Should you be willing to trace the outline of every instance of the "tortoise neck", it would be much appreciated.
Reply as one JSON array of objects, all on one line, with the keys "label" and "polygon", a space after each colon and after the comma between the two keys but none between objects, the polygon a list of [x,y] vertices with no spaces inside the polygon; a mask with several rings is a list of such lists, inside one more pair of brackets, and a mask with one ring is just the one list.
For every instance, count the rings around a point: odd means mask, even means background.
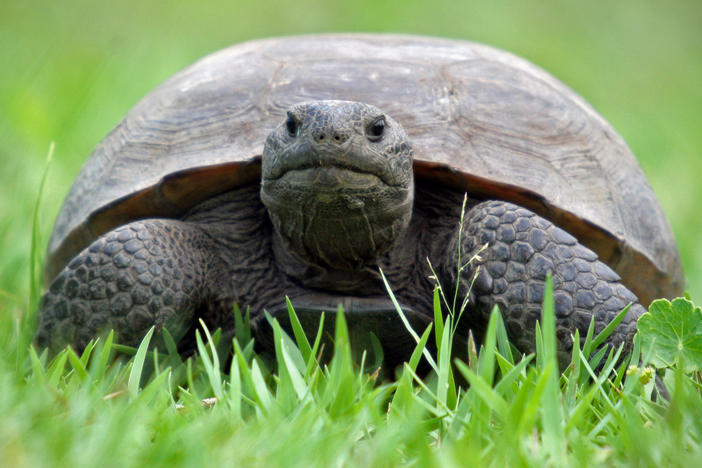
[{"label": "tortoise neck", "polygon": [[274,227],[273,250],[277,264],[284,273],[307,287],[324,289],[338,292],[364,295],[382,293],[384,289],[378,269],[386,260],[389,252],[396,249],[398,242],[406,242],[407,229],[411,220],[414,194],[412,189],[401,203],[386,205],[383,210],[363,211],[330,211],[306,209],[288,205],[267,204],[268,213]]},{"label": "tortoise neck", "polygon": [[377,264],[368,264],[355,269],[341,268],[334,268],[330,266],[313,262],[297,253],[290,245],[278,232],[274,232],[273,239],[273,251],[277,265],[285,274],[297,281],[304,287],[316,289],[322,289],[342,293],[350,293],[362,295],[380,294],[383,290],[382,283]]},{"label": "tortoise neck", "polygon": [[[277,261],[290,276],[297,278],[332,277],[336,280],[348,275],[350,281],[366,277],[366,270],[376,270],[379,261],[405,233],[412,217],[414,194],[414,186],[405,188],[383,186],[378,189],[351,193],[342,189],[336,192],[315,190],[315,186],[289,187],[276,188],[271,184],[262,184],[261,197],[275,230],[274,243]],[[325,279],[323,287],[334,289]],[[337,275],[330,272],[344,272]]]}]

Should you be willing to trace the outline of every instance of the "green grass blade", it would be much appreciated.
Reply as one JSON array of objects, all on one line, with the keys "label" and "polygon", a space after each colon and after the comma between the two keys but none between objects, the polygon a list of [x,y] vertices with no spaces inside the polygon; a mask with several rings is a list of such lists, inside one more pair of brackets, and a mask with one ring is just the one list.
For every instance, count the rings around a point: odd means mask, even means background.
[{"label": "green grass blade", "polygon": [[451,407],[448,401],[449,384],[449,380],[451,372],[451,351],[450,347],[451,337],[451,318],[449,315],[446,322],[447,326],[442,334],[438,357],[437,388],[436,393],[438,398],[446,407]]},{"label": "green grass blade", "polygon": [[41,380],[42,381],[46,381],[46,373],[44,369],[44,366],[41,361],[35,350],[34,346],[29,346],[29,352],[32,369],[32,376]]},{"label": "green grass blade", "polygon": [[136,400],[147,403],[153,400],[157,393],[164,391],[165,388],[167,388],[167,381],[171,373],[169,368],[154,377],[152,381],[145,386],[140,392]]},{"label": "green grass blade", "polygon": [[[462,237],[463,237],[464,222],[467,200],[467,193],[464,194],[459,221],[459,225],[457,237],[456,278],[461,278],[462,272],[464,266],[462,261],[463,247]],[[460,281],[457,281],[455,285],[453,298],[449,313],[454,314],[456,313],[456,306],[458,298]],[[454,318],[458,320],[459,316]]]},{"label": "green grass blade", "polygon": [[281,344],[280,348],[285,369],[292,383],[292,386],[296,393],[299,400],[303,400],[308,392],[307,386],[302,376],[299,372],[281,340]]},{"label": "green grass blade", "polygon": [[152,326],[142,340],[133,359],[127,386],[129,392],[132,397],[136,397],[139,391],[140,382],[142,375],[145,360],[151,338],[154,332],[155,328]]},{"label": "green grass blade", "polygon": [[[415,343],[419,343],[420,338],[414,330],[407,319],[390,287],[389,283],[381,268],[380,273],[386,289],[395,308],[403,324],[415,341]],[[438,367],[432,356],[428,349],[422,350],[425,357],[434,371],[438,373]]]},{"label": "green grass blade", "polygon": [[426,347],[432,328],[432,324],[430,323],[423,333],[412,354],[408,362],[407,361],[407,366],[414,372],[416,372],[417,367]]},{"label": "green grass blade", "polygon": [[628,304],[594,339],[592,343],[592,349],[597,349],[612,333],[625,317],[629,310],[632,304]]},{"label": "green grass blade", "polygon": [[271,316],[268,312],[264,310],[264,314],[267,321],[273,330],[274,332],[274,348],[276,351],[276,360],[279,366],[282,364],[282,359],[278,351],[278,347],[281,340],[287,350],[289,355],[293,360],[296,365],[296,368],[300,370],[305,369],[306,365],[307,364],[295,342],[282,328],[279,321]]},{"label": "green grass blade", "polygon": [[500,319],[501,321],[499,309],[495,304],[492,310],[486,331],[483,346],[479,358],[479,371],[481,378],[485,380],[492,387],[495,371],[496,358],[495,360],[497,334],[497,330]]},{"label": "green grass blade", "polygon": [[478,374],[473,371],[464,363],[460,361],[456,361],[456,366],[463,376],[469,381],[471,390],[475,392],[486,404],[488,408],[496,414],[501,420],[505,420],[509,409],[509,405],[499,393],[492,388],[491,384]]},{"label": "green grass blade", "polygon": [[55,389],[58,387],[58,384],[64,370],[68,357],[68,350],[64,349],[56,356],[50,365],[47,374],[47,382],[50,388]]},{"label": "green grass blade", "polygon": [[[563,416],[560,391],[559,386],[558,373],[554,371],[546,384],[542,400],[542,419],[544,444],[554,464],[562,465],[565,446],[565,437],[563,427]],[[552,279],[549,274],[546,279],[544,290],[544,299],[542,309],[542,344],[541,349],[544,355],[541,364],[558,370],[558,359],[556,341],[555,310],[553,295],[553,286]]]},{"label": "green grass blade", "polygon": [[307,362],[307,368],[305,374],[306,379],[310,377],[315,371],[319,367],[317,357],[321,345],[323,333],[324,331],[325,313],[320,313],[320,320],[317,332],[313,346],[312,346],[309,358]]},{"label": "green grass blade", "polygon": [[595,325],[595,317],[594,314],[591,318],[586,336],[584,342],[582,349],[582,353],[587,357],[591,355],[594,349],[593,342],[594,333]]},{"label": "green grass blade", "polygon": [[524,434],[531,430],[541,408],[547,384],[553,377],[555,371],[554,365],[550,365],[545,368],[538,371],[534,369],[528,374],[527,383],[536,377],[536,382],[532,385],[522,385],[517,397],[512,403],[510,410],[510,421],[519,428],[517,433]]},{"label": "green grass blade", "polygon": [[535,337],[536,359],[537,368],[542,369],[546,367],[547,363],[545,359],[544,345],[543,334],[541,328],[540,322],[535,323]]},{"label": "green grass blade", "polygon": [[250,310],[247,306],[245,317],[242,317],[241,310],[238,304],[235,303],[233,307],[233,311],[235,322],[235,336],[243,346],[246,346],[251,340]]},{"label": "green grass blade", "polygon": [[580,345],[579,330],[575,330],[575,333],[573,337],[573,347],[571,355],[571,362],[569,366],[569,376],[567,385],[565,390],[564,399],[567,408],[575,401],[576,393],[580,381],[581,371],[580,353],[581,355]]},{"label": "green grass blade", "polygon": [[280,405],[284,410],[289,411],[294,407],[297,401],[292,380],[288,366],[284,358],[285,341],[282,329],[277,319],[267,315],[266,317],[269,321],[274,333],[274,340],[275,360],[277,364],[277,384],[275,388],[275,396]]},{"label": "green grass blade", "polygon": [[137,348],[131,347],[133,346],[123,345],[118,343],[114,343],[113,346],[113,350],[120,354],[123,354],[129,356],[135,356],[137,351]]},{"label": "green grass blade", "polygon": [[39,300],[42,282],[41,273],[43,269],[43,262],[40,245],[42,245],[39,222],[39,215],[41,203],[55,147],[54,141],[49,148],[33,210],[29,259],[29,294],[27,311],[19,316],[17,323],[16,337],[17,345],[13,348],[15,355],[15,368],[20,371],[26,359],[25,353],[31,342],[33,334],[36,330]]},{"label": "green grass blade", "polygon": [[442,314],[440,297],[439,292],[439,288],[435,285],[433,293],[433,305],[435,338],[437,349],[441,348],[441,343],[444,330],[443,314]]},{"label": "green grass blade", "polygon": [[362,373],[367,371],[370,372],[374,372],[377,370],[382,369],[384,361],[384,351],[380,339],[371,331],[369,334],[370,350],[368,350],[374,361],[366,363],[365,360],[366,356],[364,351],[364,353],[361,369]]},{"label": "green grass blade", "polygon": [[104,340],[99,341],[99,345],[97,354],[90,364],[90,370],[93,376],[93,379],[98,382],[102,380],[104,377],[112,355],[112,346],[114,338],[114,332],[112,329],[106,336]]},{"label": "green grass blade", "polygon": [[390,408],[396,410],[400,408],[406,408],[409,404],[413,396],[412,375],[416,375],[416,370],[432,331],[432,323],[430,323],[420,338],[420,342],[416,345],[410,358],[404,365],[402,374],[395,390]]},{"label": "green grass blade", "polygon": [[495,358],[498,365],[500,371],[502,375],[505,375],[511,371],[516,365],[504,358],[499,352],[495,353]]},{"label": "green grass blade", "polygon": [[177,346],[174,339],[166,327],[163,327],[161,331],[162,339],[166,348],[166,350],[169,356],[178,356]]},{"label": "green grass blade", "polygon": [[258,362],[254,360],[251,366],[251,377],[259,405],[258,408],[265,414],[269,413],[273,406],[274,398],[267,386]]},{"label": "green grass blade", "polygon": [[74,376],[78,377],[79,381],[83,381],[88,378],[88,373],[84,363],[82,361],[72,348],[69,347],[67,352],[69,361],[72,367],[74,372]]},{"label": "green grass blade", "polygon": [[598,368],[608,351],[608,349],[604,347],[602,348],[601,348],[594,354],[589,358],[589,364],[591,369]]},{"label": "green grass blade", "polygon": [[248,365],[245,350],[241,349],[238,339],[233,339],[235,358],[237,360],[242,379],[242,389],[244,385],[251,391],[254,400],[259,405],[263,405],[261,398],[258,397],[250,366]]},{"label": "green grass blade", "polygon": [[512,347],[509,341],[503,318],[499,308],[496,304],[492,313],[496,315],[496,323],[495,325],[497,349],[500,355],[502,355],[510,364],[515,365],[515,359],[512,351]]},{"label": "green grass blade", "polygon": [[501,395],[506,395],[511,385],[517,382],[524,372],[528,365],[532,360],[534,356],[533,354],[527,356],[514,366],[513,368],[506,372],[495,386],[495,392]]},{"label": "green grass blade", "polygon": [[198,330],[197,329],[195,334],[196,340],[196,344],[201,362],[204,367],[213,393],[216,398],[221,401],[224,395],[223,385],[219,365],[219,360],[217,350],[210,333],[204,322],[200,318],[200,324],[205,334],[210,348],[211,358]]},{"label": "green grass blade", "polygon": [[206,336],[209,347],[212,354],[212,362],[213,368],[218,374],[220,369],[220,365],[219,358],[217,350],[217,343],[221,335],[221,329],[218,329],[216,333],[216,337],[210,334],[210,332],[204,321],[201,319],[198,320]]},{"label": "green grass blade", "polygon": [[556,339],[555,310],[553,295],[553,284],[551,276],[548,275],[545,282],[544,289],[544,295],[542,307],[542,313],[540,325],[541,326],[542,350],[543,356],[541,360],[541,365],[547,365],[553,362],[557,369],[558,361]]},{"label": "green grass blade", "polygon": [[298,317],[289,298],[286,296],[285,300],[288,313],[294,336],[297,343],[297,346],[300,351],[305,362],[309,362],[310,357],[312,354],[312,349],[303,328],[302,327]]},{"label": "green grass blade", "polygon": [[[421,397],[416,395],[415,396],[415,402],[419,403],[437,417],[443,417],[454,414],[452,409],[446,406],[444,401],[442,401],[416,373],[405,365],[405,371],[410,374],[415,382],[427,395]],[[433,406],[427,400],[433,401],[438,406]]]},{"label": "green grass blade", "polygon": [[30,249],[30,288],[29,305],[28,309],[31,315],[36,309],[39,297],[39,291],[42,283],[40,273],[42,270],[42,263],[39,253],[40,236],[39,217],[41,202],[46,182],[53,157],[55,147],[55,143],[51,142],[49,148],[36,199],[34,206],[32,217],[32,233]]},{"label": "green grass blade", "polygon": [[81,362],[82,362],[84,367],[87,367],[90,357],[96,345],[97,341],[96,339],[91,339],[88,344],[87,344],[80,357]]},{"label": "green grass blade", "polygon": [[239,367],[239,362],[235,355],[231,361],[229,376],[230,377],[229,384],[229,394],[227,400],[226,400],[228,404],[232,415],[237,421],[241,419],[242,415],[242,390],[241,377]]},{"label": "green grass blade", "polygon": [[[607,374],[603,374],[598,378],[594,379],[594,382],[585,395],[576,400],[573,396],[572,398],[575,403],[567,422],[564,430],[565,434],[584,423],[585,416],[592,410],[592,402],[595,396],[602,391],[602,384],[607,378]],[[585,356],[579,350],[575,358],[579,361],[586,362]]]}]

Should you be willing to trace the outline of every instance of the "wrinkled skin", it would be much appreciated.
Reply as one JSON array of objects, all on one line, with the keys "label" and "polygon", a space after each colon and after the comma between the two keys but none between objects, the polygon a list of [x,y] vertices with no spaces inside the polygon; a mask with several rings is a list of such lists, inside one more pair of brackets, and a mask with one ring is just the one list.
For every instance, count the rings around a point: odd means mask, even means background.
[{"label": "wrinkled skin", "polygon": [[[468,307],[458,327],[462,337],[471,328],[479,338],[495,303],[502,311],[511,341],[523,352],[534,352],[534,325],[540,314],[546,275],[553,273],[560,364],[568,363],[575,329],[584,337],[593,316],[597,333],[629,302],[633,305],[607,344],[631,343],[637,317],[644,311],[633,294],[623,286],[617,274],[568,233],[523,207],[497,200],[468,200],[462,227],[460,223],[463,194],[413,178],[411,145],[402,127],[382,111],[365,103],[322,101],[296,105],[268,138],[264,149],[261,184],[233,190],[198,205],[181,219],[143,219],[120,227],[98,238],[63,269],[44,296],[37,342],[55,351],[68,343],[81,348],[95,335],[113,328],[122,343],[136,345],[151,326],[167,327],[185,353],[192,350],[191,332],[201,317],[211,329],[221,327],[226,338],[234,335],[233,304],[250,308],[259,347],[272,348],[270,329],[263,316],[263,309],[286,322],[285,295],[291,299],[308,333],[315,333],[321,311],[334,311],[342,303],[356,348],[367,346],[370,331],[378,337],[384,348],[386,363],[393,365],[409,357],[414,345],[389,300],[378,271],[381,267],[414,328],[422,330],[433,318],[430,260],[443,287],[468,295]],[[459,252],[463,262],[484,247],[477,260],[458,275]]]}]

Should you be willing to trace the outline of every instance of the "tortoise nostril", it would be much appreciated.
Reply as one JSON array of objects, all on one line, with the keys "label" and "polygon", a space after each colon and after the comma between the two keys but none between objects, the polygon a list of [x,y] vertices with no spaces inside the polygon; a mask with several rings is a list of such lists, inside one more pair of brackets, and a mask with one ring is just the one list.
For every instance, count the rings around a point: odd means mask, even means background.
[{"label": "tortoise nostril", "polygon": [[347,136],[342,132],[321,132],[314,135],[314,140],[318,143],[322,143],[326,141],[332,142],[337,144],[341,144],[347,140]]}]

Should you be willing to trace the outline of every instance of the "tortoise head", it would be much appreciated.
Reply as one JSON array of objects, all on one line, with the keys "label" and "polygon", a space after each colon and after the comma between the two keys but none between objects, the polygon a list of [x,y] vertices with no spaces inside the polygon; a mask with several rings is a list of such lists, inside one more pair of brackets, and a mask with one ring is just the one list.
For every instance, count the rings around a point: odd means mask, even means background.
[{"label": "tortoise head", "polygon": [[268,135],[263,152],[261,197],[276,230],[276,257],[288,273],[298,277],[316,276],[313,270],[359,271],[375,265],[378,258],[386,252],[406,229],[411,217],[414,192],[414,182],[411,146],[403,127],[376,107],[364,103],[344,101],[316,101],[299,104],[289,110],[285,119]]}]

